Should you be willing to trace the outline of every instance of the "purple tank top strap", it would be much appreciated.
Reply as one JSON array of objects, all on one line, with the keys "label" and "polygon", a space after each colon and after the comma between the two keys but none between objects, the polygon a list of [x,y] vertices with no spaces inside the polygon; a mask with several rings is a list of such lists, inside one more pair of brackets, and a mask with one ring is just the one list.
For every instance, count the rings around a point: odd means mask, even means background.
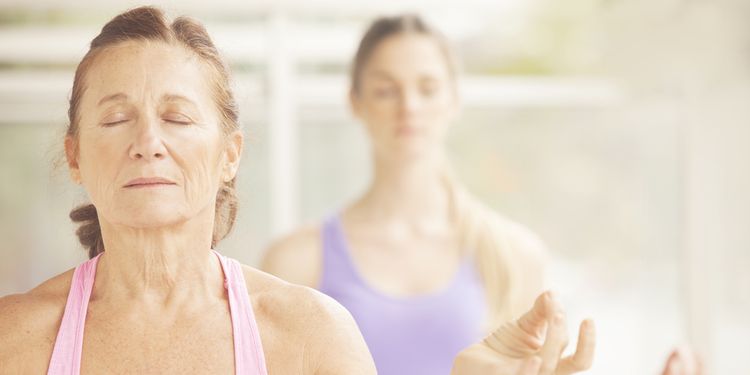
[{"label": "purple tank top strap", "polygon": [[267,375],[267,370],[259,332],[253,311],[241,265],[235,260],[214,252],[220,260],[225,276],[225,285],[228,295],[233,332],[235,359],[235,374]]},{"label": "purple tank top strap", "polygon": [[356,273],[349,254],[339,218],[339,215],[332,215],[324,221],[322,231],[322,268],[320,284],[317,289],[325,293],[338,286],[344,284],[350,285],[359,283],[359,278]]},{"label": "purple tank top strap", "polygon": [[74,271],[66,304],[60,327],[56,338],[48,370],[48,375],[76,375],[80,373],[81,358],[84,329],[88,305],[95,278],[96,269],[100,254],[76,267]]}]

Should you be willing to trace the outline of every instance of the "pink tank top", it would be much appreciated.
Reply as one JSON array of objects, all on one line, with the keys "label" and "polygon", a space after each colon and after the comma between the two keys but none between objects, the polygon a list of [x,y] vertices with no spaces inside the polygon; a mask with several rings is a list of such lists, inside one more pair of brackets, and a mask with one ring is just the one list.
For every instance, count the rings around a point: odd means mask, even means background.
[{"label": "pink tank top", "polygon": [[[64,313],[55,343],[47,375],[72,375],[80,373],[81,356],[83,340],[84,327],[88,304],[94,283],[99,254],[95,257],[77,267],[74,272]],[[225,277],[225,288],[227,289],[233,332],[235,366],[236,374],[266,375],[267,371],[257,326],[240,264],[235,260],[214,252],[220,261]]]}]

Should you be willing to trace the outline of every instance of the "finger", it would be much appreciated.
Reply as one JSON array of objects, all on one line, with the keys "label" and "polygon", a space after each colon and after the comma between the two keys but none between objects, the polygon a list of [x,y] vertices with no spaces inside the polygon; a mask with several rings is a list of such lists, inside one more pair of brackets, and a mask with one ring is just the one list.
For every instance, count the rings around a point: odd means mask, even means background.
[{"label": "finger", "polygon": [[539,373],[539,369],[541,365],[541,360],[538,356],[533,356],[523,362],[521,367],[516,375],[536,375]]},{"label": "finger", "polygon": [[575,353],[561,360],[556,374],[563,375],[568,375],[587,370],[590,368],[593,362],[595,352],[596,334],[595,326],[593,320],[587,319],[582,322],[579,329],[579,335]]},{"label": "finger", "polygon": [[703,365],[702,361],[700,357],[691,347],[686,345],[678,348],[675,352],[678,361],[682,368],[682,372],[686,375],[703,375]]},{"label": "finger", "polygon": [[539,373],[541,375],[553,375],[557,367],[562,352],[566,347],[568,339],[567,334],[566,321],[563,313],[556,313],[549,323],[545,342],[539,354],[542,360]]},{"label": "finger", "polygon": [[547,322],[550,319],[558,312],[562,312],[562,306],[552,291],[546,291],[536,298],[533,308],[523,315],[518,320],[519,327],[529,334],[539,337],[543,337]]},{"label": "finger", "polygon": [[[541,348],[544,342],[544,336],[542,332],[538,335],[530,334],[521,328],[515,321],[514,324],[509,325],[504,331],[505,334],[517,344],[519,351],[523,352],[526,356],[536,354]],[[546,322],[541,330],[546,332]]]},{"label": "finger", "polygon": [[695,360],[696,364],[696,375],[703,375],[705,374],[704,369],[704,365],[701,356],[696,354]]},{"label": "finger", "polygon": [[662,375],[678,375],[680,366],[679,361],[679,353],[675,350],[670,353],[670,354],[665,365]]},{"label": "finger", "polygon": [[542,345],[547,325],[547,321],[558,311],[562,311],[561,305],[556,299],[554,295],[550,290],[538,296],[533,307],[527,312],[515,321],[504,324],[489,335],[484,341],[486,345],[496,352],[516,357],[521,357],[536,353]]},{"label": "finger", "polygon": [[699,357],[691,347],[687,346],[680,347],[680,352],[683,357],[684,369],[685,374],[690,375],[700,375],[702,372],[702,367],[701,362]]},{"label": "finger", "polygon": [[528,335],[519,328],[515,322],[511,322],[505,324],[500,328],[484,339],[483,343],[495,352],[514,358],[524,358],[537,353],[543,344],[543,339]]}]

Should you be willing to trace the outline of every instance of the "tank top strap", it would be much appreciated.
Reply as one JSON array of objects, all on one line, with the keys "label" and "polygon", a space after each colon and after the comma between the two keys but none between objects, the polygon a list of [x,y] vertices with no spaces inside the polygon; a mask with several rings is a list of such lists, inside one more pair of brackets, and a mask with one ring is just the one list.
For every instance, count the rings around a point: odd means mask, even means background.
[{"label": "tank top strap", "polygon": [[360,281],[353,264],[351,258],[344,234],[339,215],[335,214],[329,217],[324,221],[322,231],[322,272],[320,284],[318,289],[325,293],[334,289],[342,285],[357,285]]},{"label": "tank top strap", "polygon": [[227,289],[233,333],[235,361],[235,374],[250,375],[267,375],[267,370],[263,350],[256,320],[253,311],[241,265],[235,260],[224,256],[214,251],[221,263],[225,278],[225,288]]},{"label": "tank top strap", "polygon": [[88,306],[95,278],[97,264],[101,253],[95,257],[77,266],[74,271],[60,327],[55,342],[47,374],[52,375],[76,375],[80,373],[81,358],[84,329]]}]

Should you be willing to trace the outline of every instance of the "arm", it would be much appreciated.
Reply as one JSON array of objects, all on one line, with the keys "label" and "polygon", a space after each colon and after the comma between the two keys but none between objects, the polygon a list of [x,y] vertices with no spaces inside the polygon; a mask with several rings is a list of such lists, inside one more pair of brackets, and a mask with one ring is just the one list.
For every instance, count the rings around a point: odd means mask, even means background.
[{"label": "arm", "polygon": [[309,349],[306,354],[312,359],[309,364],[309,374],[326,374],[337,375],[360,374],[376,374],[375,366],[366,344],[353,318],[346,309],[331,298],[319,293],[321,303],[317,306],[316,323],[310,333]]},{"label": "arm", "polygon": [[0,374],[20,374],[45,373],[47,368],[62,314],[64,302],[55,296],[45,296],[33,291],[26,293],[6,296],[0,299]]},{"label": "arm", "polygon": [[19,329],[24,324],[20,324],[20,317],[23,312],[24,299],[24,295],[11,295],[0,298],[0,332],[0,364],[0,373],[22,373],[24,369],[21,366],[23,362],[23,352],[21,348],[25,342],[23,330]]},{"label": "arm", "polygon": [[328,296],[309,287],[293,284],[247,266],[243,266],[245,277],[264,346],[269,371],[274,372],[312,375],[317,374],[375,374],[374,364],[363,338],[349,312],[340,304]]}]

